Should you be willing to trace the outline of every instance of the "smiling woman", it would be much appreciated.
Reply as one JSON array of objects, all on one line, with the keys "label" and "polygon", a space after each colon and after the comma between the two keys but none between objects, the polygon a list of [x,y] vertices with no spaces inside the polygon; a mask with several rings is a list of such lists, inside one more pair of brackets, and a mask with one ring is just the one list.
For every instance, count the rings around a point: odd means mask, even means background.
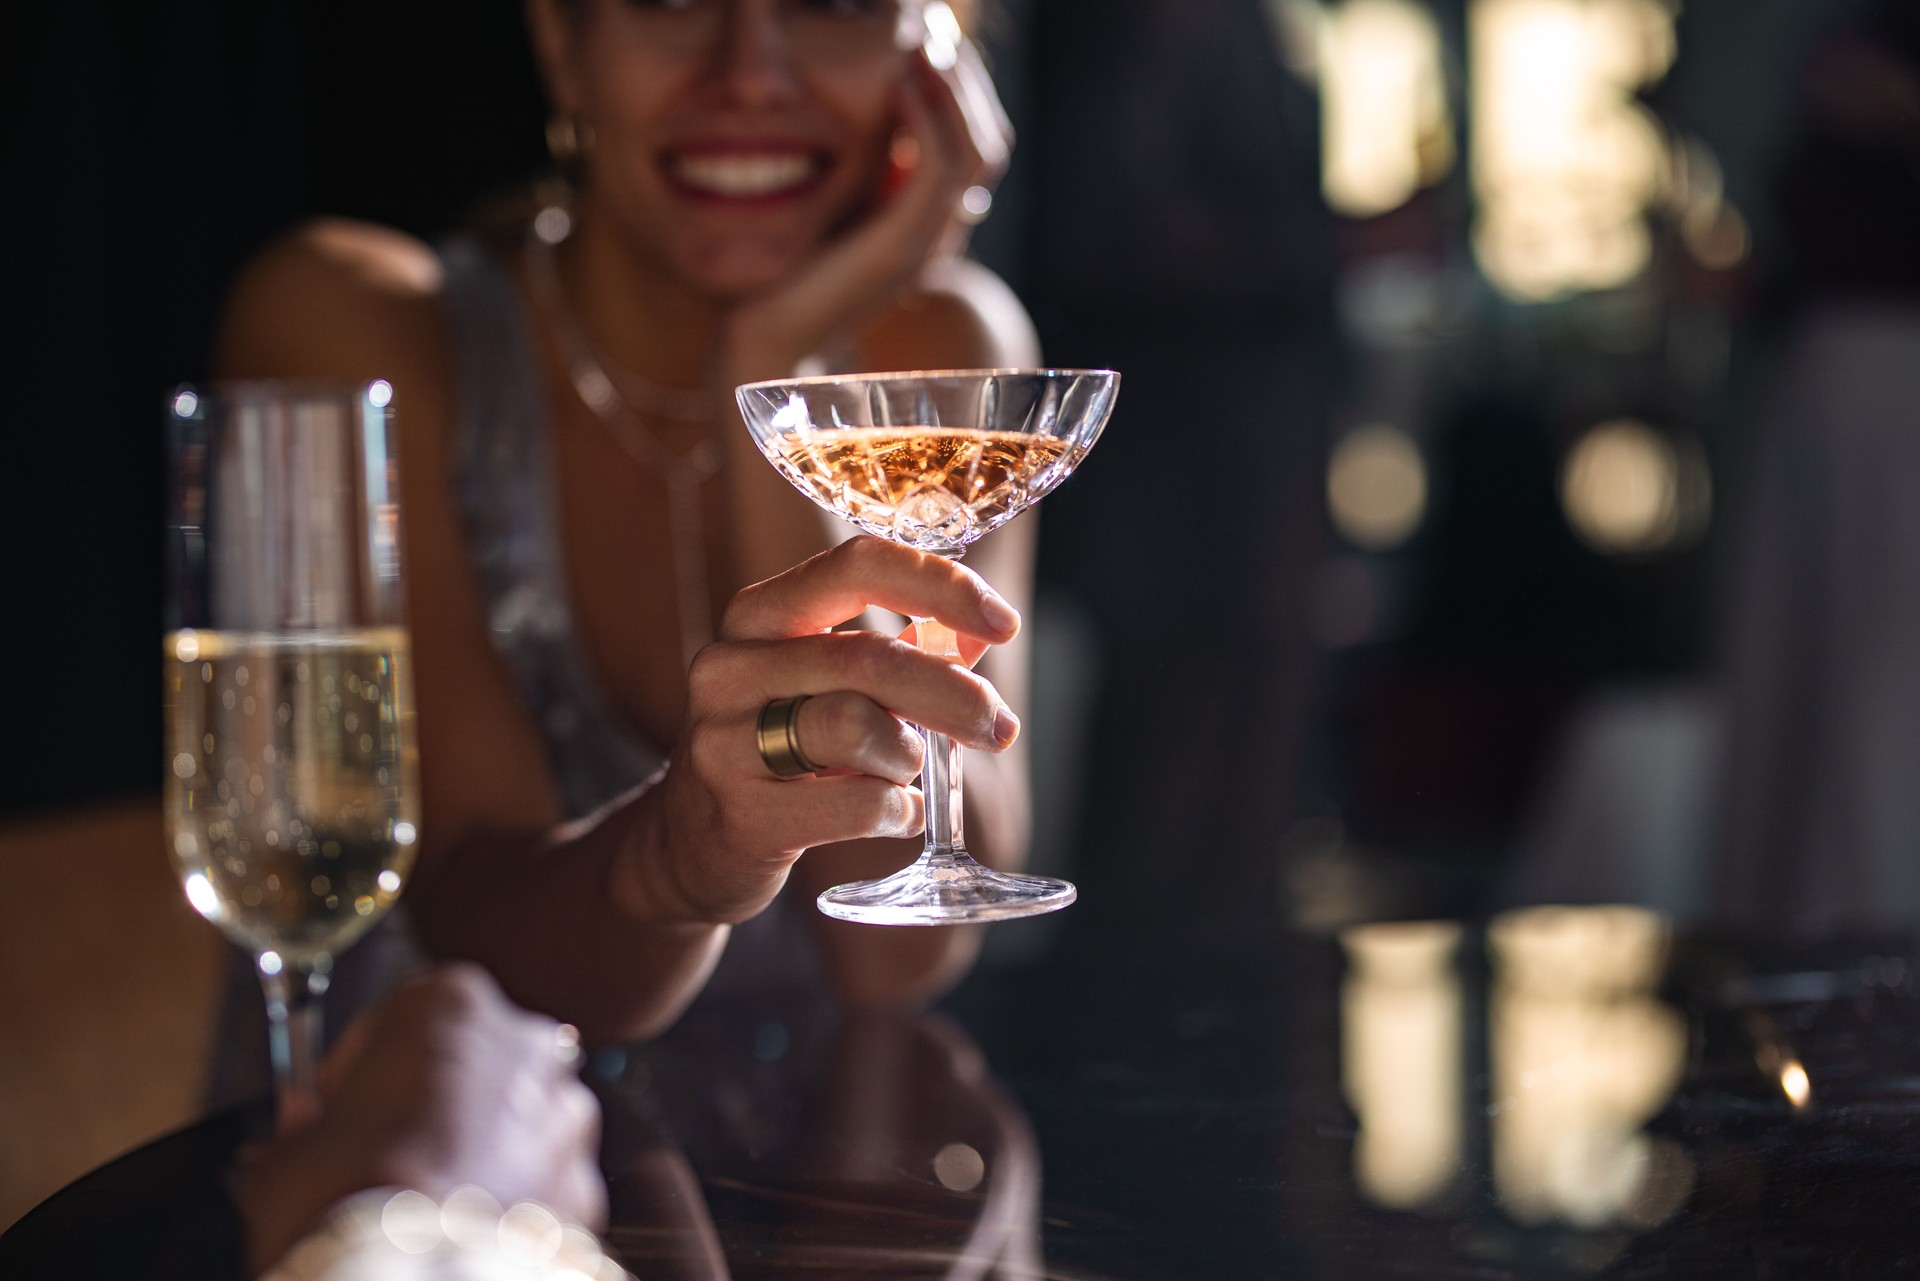
[{"label": "smiling woman", "polygon": [[[1024,859],[1025,767],[1013,740],[1025,683],[1017,617],[1029,594],[1031,547],[1018,525],[982,544],[968,569],[836,530],[760,461],[732,406],[732,386],[810,368],[853,370],[1028,365],[1038,360],[1030,323],[1002,282],[957,255],[980,197],[1006,163],[1011,135],[979,56],[940,0],[528,0],[529,28],[553,110],[547,135],[565,186],[525,203],[506,235],[460,235],[431,247],[393,231],[336,220],[309,225],[260,256],[231,296],[220,351],[228,376],[386,379],[399,427],[425,809],[409,916],[426,951],[483,960],[515,998],[611,1040],[664,1027],[720,966],[722,983],[819,968],[846,999],[883,1003],[926,999],[957,978],[978,942],[963,930],[873,931],[828,923],[786,901],[909,862],[922,817],[915,722],[981,749],[969,777],[977,852],[1001,867]],[[784,781],[755,753],[755,721],[770,700],[829,692],[806,703],[793,730],[817,774]],[[868,607],[937,617],[959,631],[970,666],[929,658],[872,623]]]}]

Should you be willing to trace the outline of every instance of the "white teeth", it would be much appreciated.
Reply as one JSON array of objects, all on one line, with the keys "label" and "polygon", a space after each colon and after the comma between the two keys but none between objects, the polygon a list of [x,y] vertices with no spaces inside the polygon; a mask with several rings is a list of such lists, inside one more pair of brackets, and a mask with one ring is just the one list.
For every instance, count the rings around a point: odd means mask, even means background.
[{"label": "white teeth", "polygon": [[704,155],[675,157],[674,174],[686,186],[724,196],[745,197],[768,195],[796,187],[808,180],[814,172],[814,162],[805,155],[784,153],[776,155]]}]

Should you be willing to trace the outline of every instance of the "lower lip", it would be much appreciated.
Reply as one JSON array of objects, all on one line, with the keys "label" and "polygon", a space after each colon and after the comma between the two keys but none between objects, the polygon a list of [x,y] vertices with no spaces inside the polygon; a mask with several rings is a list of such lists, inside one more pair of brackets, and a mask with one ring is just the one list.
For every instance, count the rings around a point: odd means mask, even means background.
[{"label": "lower lip", "polygon": [[822,164],[809,177],[794,185],[767,192],[749,195],[731,194],[689,184],[680,178],[671,166],[663,165],[661,169],[666,185],[679,196],[711,207],[744,210],[771,209],[796,202],[812,194],[825,182],[829,166]]}]

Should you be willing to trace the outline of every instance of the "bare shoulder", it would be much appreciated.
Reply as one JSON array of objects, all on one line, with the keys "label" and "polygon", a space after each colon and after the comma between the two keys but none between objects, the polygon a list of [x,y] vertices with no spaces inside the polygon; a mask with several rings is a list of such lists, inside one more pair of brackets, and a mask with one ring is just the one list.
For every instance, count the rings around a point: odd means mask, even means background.
[{"label": "bare shoulder", "polygon": [[321,219],[306,223],[267,247],[243,271],[229,294],[217,346],[217,365],[228,376],[377,378],[416,384],[434,380],[446,339],[439,303],[441,272],[437,255],[418,239],[391,229],[340,219]]},{"label": "bare shoulder", "polygon": [[935,266],[922,281],[920,287],[889,309],[863,334],[858,348],[862,366],[869,369],[982,368],[1026,367],[1040,364],[1039,342],[1030,317],[1011,288],[993,271],[971,260],[957,259]]}]

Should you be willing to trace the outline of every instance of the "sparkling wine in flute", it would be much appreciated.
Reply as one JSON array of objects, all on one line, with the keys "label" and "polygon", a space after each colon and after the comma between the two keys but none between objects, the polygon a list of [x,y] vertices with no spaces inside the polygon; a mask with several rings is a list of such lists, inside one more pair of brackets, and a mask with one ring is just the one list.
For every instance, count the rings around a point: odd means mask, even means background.
[{"label": "sparkling wine in flute", "polygon": [[[865,374],[782,380],[739,386],[735,397],[757,446],[780,473],[817,504],[872,534],[918,550],[954,557],[1054,489],[1083,461],[1110,415],[1119,379],[1112,371],[1047,369]],[[931,925],[1021,917],[1063,908],[1076,898],[1075,886],[1060,879],[1002,873],[971,858],[962,834],[961,751],[943,734],[923,730],[927,750],[921,784],[926,801],[926,844],[918,862],[886,878],[833,887],[819,896],[820,910],[837,918],[876,924]],[[958,658],[955,633],[936,619],[915,618],[915,634],[922,650],[948,659]]]},{"label": "sparkling wine in flute", "polygon": [[363,935],[396,900],[412,862],[418,825],[406,634],[397,628],[328,633],[254,634],[182,630],[164,641],[164,696],[168,738],[166,800],[176,866],[192,906],[243,947],[303,970],[320,965]]},{"label": "sparkling wine in flute", "polygon": [[265,1001],[279,1125],[296,1128],[318,1110],[315,1067],[322,1044],[321,1005],[337,956],[383,917],[402,889],[420,836],[400,532],[400,492],[389,383],[263,382],[179,387],[168,400],[167,592],[163,600],[163,696],[168,730],[162,765],[170,852],[190,904],[252,954]]}]

